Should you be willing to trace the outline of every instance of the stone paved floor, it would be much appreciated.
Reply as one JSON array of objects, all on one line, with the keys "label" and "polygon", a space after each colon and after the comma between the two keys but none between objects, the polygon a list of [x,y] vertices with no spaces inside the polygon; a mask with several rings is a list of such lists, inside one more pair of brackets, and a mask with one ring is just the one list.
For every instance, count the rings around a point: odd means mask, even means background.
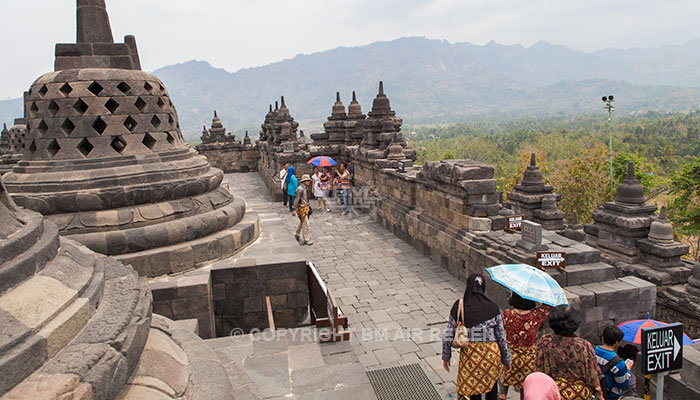
[{"label": "stone paved floor", "polygon": [[[340,215],[340,205],[335,205],[332,213],[320,211],[314,200],[314,213],[310,220],[312,246],[301,246],[329,286],[341,309],[348,317],[353,334],[350,344],[366,370],[420,361],[445,398],[453,398],[455,390],[457,352],[453,353],[453,369],[449,374],[443,370],[441,359],[441,336],[446,324],[446,317],[453,302],[463,293],[465,285],[431,260],[363,214]],[[274,220],[277,229],[286,229],[291,237],[298,222],[280,203],[273,203],[258,173],[243,174],[227,174],[225,180],[235,193],[244,196],[250,208],[260,214],[261,221]]]}]

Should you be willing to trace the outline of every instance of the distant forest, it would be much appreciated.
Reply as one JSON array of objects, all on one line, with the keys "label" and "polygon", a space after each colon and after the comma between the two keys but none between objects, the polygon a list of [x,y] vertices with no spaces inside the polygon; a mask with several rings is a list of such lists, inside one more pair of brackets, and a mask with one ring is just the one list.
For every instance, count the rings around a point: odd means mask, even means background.
[{"label": "distant forest", "polygon": [[405,126],[402,130],[411,147],[417,149],[417,164],[430,160],[469,158],[495,165],[498,188],[506,193],[512,189],[516,179],[520,179],[532,153],[536,154],[537,162],[546,179],[563,197],[559,205],[569,219],[573,210],[577,211],[582,222],[590,222],[593,211],[604,202],[614,198],[617,185],[626,177],[627,161],[635,161],[637,178],[642,182],[649,202],[669,206],[669,214],[674,222],[677,236],[693,246],[692,258],[698,259],[700,225],[700,111],[670,113],[649,112],[635,116],[620,118],[613,116],[612,133],[614,190],[610,192],[609,163],[609,136],[607,115],[591,115],[568,118],[526,119],[500,122],[495,119],[456,124]]}]

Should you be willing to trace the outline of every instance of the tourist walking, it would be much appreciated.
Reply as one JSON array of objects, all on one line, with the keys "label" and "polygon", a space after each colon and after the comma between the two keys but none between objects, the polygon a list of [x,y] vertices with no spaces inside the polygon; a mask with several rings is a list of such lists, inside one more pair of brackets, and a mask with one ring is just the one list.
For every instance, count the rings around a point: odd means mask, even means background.
[{"label": "tourist walking", "polygon": [[279,172],[280,182],[281,180],[281,186],[283,198],[283,207],[286,208],[287,206],[288,197],[287,190],[287,182],[285,178],[286,178],[288,167],[289,169],[289,165],[290,164],[286,163],[282,166],[282,168]]},{"label": "tourist walking", "polygon": [[633,365],[633,361],[626,361],[617,354],[617,350],[624,336],[624,334],[620,328],[611,324],[603,329],[603,344],[595,347],[595,354],[597,358],[597,362],[605,379],[605,386],[601,385],[605,395],[605,400],[616,400],[621,398],[624,390],[630,385],[631,379],[631,375],[630,371]]},{"label": "tourist walking", "polygon": [[327,208],[324,197],[322,183],[322,176],[323,174],[319,171],[319,167],[314,167],[314,172],[312,176],[311,175],[313,189],[313,193],[318,203],[318,207],[322,210]]},{"label": "tourist walking", "polygon": [[523,388],[524,400],[561,400],[561,396],[556,384],[552,378],[545,374],[540,372],[534,372],[526,377],[523,383]]},{"label": "tourist walking", "polygon": [[295,169],[293,166],[289,166],[287,172],[287,176],[286,174],[285,180],[287,188],[287,194],[289,198],[288,200],[289,204],[289,211],[292,212],[294,211],[294,204],[298,186],[297,179],[295,176]]},{"label": "tourist walking", "polygon": [[309,237],[309,223],[310,207],[308,190],[312,180],[308,174],[304,174],[300,181],[301,183],[297,190],[294,202],[294,208],[293,215],[297,215],[299,219],[299,224],[296,230],[295,235],[296,240],[300,241],[300,233],[303,240],[302,245],[312,245],[313,243]]},{"label": "tourist walking", "polygon": [[535,369],[548,375],[554,379],[560,392],[562,400],[591,400],[594,394],[603,400],[603,396],[598,378],[600,372],[593,347],[587,340],[577,337],[575,333],[580,326],[581,318],[575,309],[567,305],[561,305],[556,307],[550,312],[548,320],[550,327],[554,333],[543,336],[539,341],[536,354]]},{"label": "tourist walking", "polygon": [[341,215],[345,215],[351,210],[350,203],[351,180],[351,176],[349,172],[345,163],[341,163],[340,168],[340,172],[336,171],[339,177],[342,194],[343,204],[343,210]]},{"label": "tourist walking", "polygon": [[481,394],[486,394],[486,400],[496,400],[498,396],[498,388],[497,381],[504,370],[504,365],[506,373],[510,368],[511,359],[499,307],[485,295],[485,278],[479,274],[471,274],[467,280],[467,286],[463,298],[456,301],[451,309],[446,330],[443,336],[442,349],[443,366],[446,371],[450,371],[451,348],[458,324],[465,326],[468,330],[468,343],[460,350],[460,354],[457,373],[457,393],[460,399],[467,398],[474,400],[481,399]]},{"label": "tourist walking", "polygon": [[[553,307],[545,304],[537,308],[535,302],[524,298],[513,291],[508,303],[514,308],[504,310],[502,316],[503,323],[512,359],[512,365],[510,371],[503,378],[504,392],[501,397],[506,399],[509,386],[514,386],[522,390],[523,382],[527,376],[534,372],[537,338],[540,327],[547,318]],[[521,400],[523,395],[521,390]]]},{"label": "tourist walking", "polygon": [[326,166],[325,171],[321,178],[321,182],[323,191],[323,197],[327,212],[332,212],[330,207],[331,203],[330,198],[330,194],[332,190],[332,182],[333,176],[332,171],[330,166]]}]

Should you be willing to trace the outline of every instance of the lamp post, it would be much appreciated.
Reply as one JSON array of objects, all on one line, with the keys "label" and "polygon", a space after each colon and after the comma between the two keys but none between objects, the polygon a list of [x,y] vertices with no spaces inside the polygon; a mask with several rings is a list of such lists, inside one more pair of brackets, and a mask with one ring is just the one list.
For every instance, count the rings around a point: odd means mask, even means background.
[{"label": "lamp post", "polygon": [[604,103],[604,109],[608,114],[609,140],[610,161],[609,159],[610,167],[610,191],[611,197],[613,192],[613,170],[612,159],[613,155],[612,142],[612,114],[614,111],[614,107],[612,103],[614,102],[614,95],[602,96],[602,100]]}]

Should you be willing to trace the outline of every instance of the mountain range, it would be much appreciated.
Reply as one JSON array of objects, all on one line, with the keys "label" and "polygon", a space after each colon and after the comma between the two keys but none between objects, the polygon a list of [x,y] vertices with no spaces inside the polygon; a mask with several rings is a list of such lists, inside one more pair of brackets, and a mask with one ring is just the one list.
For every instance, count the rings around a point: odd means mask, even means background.
[{"label": "mountain range", "polygon": [[[205,61],[191,61],[158,69],[152,72],[164,82],[178,111],[182,128],[188,137],[197,137],[203,124],[209,124],[215,108],[227,128],[240,136],[244,129],[256,134],[269,105],[283,95],[293,115],[307,132],[318,130],[330,112],[338,90],[345,105],[349,104],[351,91],[355,91],[365,113],[369,111],[380,79],[398,115],[408,124],[457,122],[485,115],[501,118],[568,115],[602,112],[601,95],[615,94],[617,113],[625,114],[649,110],[674,111],[700,107],[700,38],[682,44],[643,49],[606,49],[589,53],[545,42],[526,47],[516,45],[455,43],[419,37],[409,37],[357,47],[340,47],[332,50],[305,55],[259,67],[242,69],[233,73],[213,67]],[[21,100],[0,101],[0,120],[9,122],[21,112]]]}]

